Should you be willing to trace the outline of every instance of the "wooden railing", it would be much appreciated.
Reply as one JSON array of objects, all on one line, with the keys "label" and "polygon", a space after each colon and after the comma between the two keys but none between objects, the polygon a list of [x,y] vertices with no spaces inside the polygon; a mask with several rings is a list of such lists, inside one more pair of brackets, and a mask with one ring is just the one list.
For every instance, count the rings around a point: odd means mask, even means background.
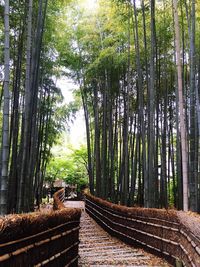
[{"label": "wooden railing", "polygon": [[[78,266],[78,254],[80,219],[81,211],[78,209],[65,209],[63,208],[59,210],[40,214],[37,213],[21,215],[20,216],[16,215],[16,220],[14,215],[9,217],[6,221],[6,225],[4,228],[3,221],[0,233],[0,259],[0,266],[4,267],[9,266],[7,267],[41,266],[74,266]],[[20,226],[24,228],[24,232],[22,228],[20,235],[18,232]],[[61,192],[57,195],[62,196]],[[17,234],[17,240],[14,239]],[[4,240],[8,239],[8,243]]]},{"label": "wooden railing", "polygon": [[59,190],[53,195],[54,202],[53,203],[53,210],[59,210],[65,208],[64,203],[63,203],[65,199],[65,189],[63,188]]},{"label": "wooden railing", "polygon": [[122,206],[112,204],[90,195],[86,195],[86,211],[106,230],[111,234],[121,239],[125,242],[143,247],[153,253],[165,258],[174,265],[179,262],[188,267],[196,267],[200,266],[200,236],[196,236],[179,221],[175,211],[170,212],[161,210],[161,211],[153,209],[148,209],[126,208]]}]

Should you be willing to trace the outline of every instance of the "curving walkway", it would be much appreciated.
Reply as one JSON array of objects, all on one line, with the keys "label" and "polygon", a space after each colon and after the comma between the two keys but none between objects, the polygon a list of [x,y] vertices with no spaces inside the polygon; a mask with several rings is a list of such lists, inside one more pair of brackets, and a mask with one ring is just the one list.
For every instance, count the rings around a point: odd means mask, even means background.
[{"label": "curving walkway", "polygon": [[121,241],[111,236],[100,227],[84,210],[84,202],[68,201],[64,203],[67,207],[71,207],[80,208],[83,210],[81,218],[80,240],[79,251],[79,257],[80,255],[79,264],[80,267],[108,267],[121,266],[119,267],[127,266],[131,267],[136,266],[145,267],[149,266],[158,267],[166,267],[170,266],[167,262],[151,254],[144,251],[144,250],[127,245]]}]

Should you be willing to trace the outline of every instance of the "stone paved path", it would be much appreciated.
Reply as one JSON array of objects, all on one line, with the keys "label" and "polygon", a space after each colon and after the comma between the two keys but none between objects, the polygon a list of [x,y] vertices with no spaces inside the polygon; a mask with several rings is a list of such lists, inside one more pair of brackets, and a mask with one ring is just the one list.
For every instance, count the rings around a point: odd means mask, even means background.
[{"label": "stone paved path", "polygon": [[136,266],[145,267],[149,266],[156,267],[169,267],[170,265],[165,261],[141,249],[135,248],[131,246],[125,244],[121,241],[111,236],[100,227],[84,210],[84,202],[80,201],[68,201],[64,203],[68,207],[80,208],[83,210],[81,218],[80,240],[79,251],[79,257],[80,255],[79,264],[80,267],[108,267],[121,266],[119,267],[127,266],[131,267]]}]

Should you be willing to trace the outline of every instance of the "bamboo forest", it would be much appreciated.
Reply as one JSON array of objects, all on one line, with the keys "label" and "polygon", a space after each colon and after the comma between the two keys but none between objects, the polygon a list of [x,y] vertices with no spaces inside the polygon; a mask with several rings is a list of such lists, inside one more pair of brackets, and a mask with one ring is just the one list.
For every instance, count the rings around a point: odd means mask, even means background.
[{"label": "bamboo forest", "polygon": [[[151,208],[161,208],[200,212],[200,35],[200,2],[193,0],[101,0],[97,1],[49,0],[0,0],[0,19],[0,103],[1,107],[0,122],[1,127],[0,180],[0,207],[1,215],[33,211],[36,203],[41,203],[43,189],[52,155],[52,149],[68,126],[70,120],[75,119],[80,109],[84,111],[85,127],[84,149],[81,156],[85,162],[85,183],[91,194],[121,205]],[[56,83],[62,76],[71,79],[76,86],[73,93],[74,99],[69,104],[65,103],[62,91]],[[84,131],[81,126],[77,131]],[[65,88],[70,86],[66,83]]]}]

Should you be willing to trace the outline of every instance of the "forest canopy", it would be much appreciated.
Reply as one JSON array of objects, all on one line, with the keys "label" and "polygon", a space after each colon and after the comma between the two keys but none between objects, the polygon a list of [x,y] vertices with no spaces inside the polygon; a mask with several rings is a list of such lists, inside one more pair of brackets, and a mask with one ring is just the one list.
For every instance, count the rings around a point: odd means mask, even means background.
[{"label": "forest canopy", "polygon": [[87,133],[88,163],[90,191],[98,196],[127,205],[136,205],[148,207],[174,207],[179,209],[199,211],[200,196],[199,187],[200,179],[199,166],[200,162],[199,144],[200,116],[199,99],[200,93],[199,78],[199,12],[200,5],[194,1],[116,1],[107,1],[101,0],[95,2],[96,6],[93,10],[85,9],[77,2],[70,5],[67,11],[65,38],[62,39],[63,43],[59,42],[60,64],[71,70],[71,76],[79,84],[85,115]]},{"label": "forest canopy", "polygon": [[124,205],[163,208],[172,207],[185,210],[200,211],[200,64],[200,3],[194,0],[127,0],[65,1],[31,0],[13,1],[0,1],[1,18],[5,18],[0,23],[1,91],[1,109],[0,122],[2,127],[1,140],[1,177],[0,202],[1,214],[15,211],[19,212],[32,210],[35,198],[40,198],[47,165],[50,160],[52,147],[71,114],[78,110],[76,101],[67,107],[64,105],[61,90],[55,85],[58,78],[64,75],[71,78],[79,87],[78,93],[81,98],[85,119],[87,146],[86,158],[90,192],[98,196]]}]

